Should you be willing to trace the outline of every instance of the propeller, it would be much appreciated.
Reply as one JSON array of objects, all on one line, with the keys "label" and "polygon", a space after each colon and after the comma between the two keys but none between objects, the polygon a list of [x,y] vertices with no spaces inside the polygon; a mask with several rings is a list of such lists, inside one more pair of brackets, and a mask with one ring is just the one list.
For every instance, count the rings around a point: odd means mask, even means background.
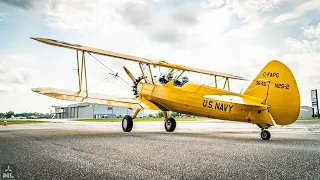
[{"label": "propeller", "polygon": [[133,82],[132,91],[135,93],[133,94],[136,98],[140,96],[139,95],[137,87],[139,83],[143,78],[144,77],[139,77],[136,79],[128,69],[124,66],[123,67],[123,68]]}]

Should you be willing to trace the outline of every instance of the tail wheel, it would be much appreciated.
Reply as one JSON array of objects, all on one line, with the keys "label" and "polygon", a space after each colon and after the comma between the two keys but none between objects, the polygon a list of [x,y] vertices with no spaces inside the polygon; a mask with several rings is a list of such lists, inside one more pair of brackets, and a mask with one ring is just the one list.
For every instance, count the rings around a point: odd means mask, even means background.
[{"label": "tail wheel", "polygon": [[131,116],[127,115],[123,118],[122,123],[122,128],[124,132],[130,132],[132,130],[133,126],[133,120]]},{"label": "tail wheel", "polygon": [[262,139],[265,140],[269,140],[271,137],[271,133],[270,132],[266,130],[262,130],[260,134]]},{"label": "tail wheel", "polygon": [[176,122],[174,118],[171,117],[169,118],[166,120],[165,119],[164,127],[165,125],[165,130],[168,132],[173,132],[175,130],[176,126]]}]

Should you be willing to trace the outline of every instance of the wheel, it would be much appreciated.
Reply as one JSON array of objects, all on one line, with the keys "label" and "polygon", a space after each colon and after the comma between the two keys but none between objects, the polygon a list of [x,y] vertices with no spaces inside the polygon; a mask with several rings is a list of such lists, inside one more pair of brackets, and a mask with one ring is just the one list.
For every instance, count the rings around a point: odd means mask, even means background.
[{"label": "wheel", "polygon": [[133,120],[131,116],[127,115],[123,118],[122,123],[122,128],[124,132],[130,132],[132,130],[133,124]]},{"label": "wheel", "polygon": [[175,130],[176,126],[176,122],[174,118],[170,117],[170,118],[167,119],[169,120],[165,120],[164,127],[165,125],[165,130],[168,132],[173,132]]},{"label": "wheel", "polygon": [[260,134],[262,139],[265,140],[269,140],[271,137],[271,133],[270,132],[266,130],[262,130]]}]

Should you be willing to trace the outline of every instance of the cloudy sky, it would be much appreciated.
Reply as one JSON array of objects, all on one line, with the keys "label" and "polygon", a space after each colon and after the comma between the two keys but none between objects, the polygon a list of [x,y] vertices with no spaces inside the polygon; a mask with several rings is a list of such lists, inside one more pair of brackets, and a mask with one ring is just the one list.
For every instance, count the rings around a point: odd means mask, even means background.
[{"label": "cloudy sky", "polygon": [[[0,112],[12,110],[18,112],[28,111],[49,112],[51,105],[65,105],[70,103],[39,95],[31,91],[31,87],[54,87],[66,89],[77,89],[75,51],[46,45],[30,39],[30,37],[42,37],[55,39],[133,55],[167,61],[174,63],[238,75],[252,80],[261,69],[272,59],[277,59],[285,63],[293,72],[297,80],[301,95],[301,105],[311,105],[310,90],[320,87],[320,0],[185,0],[97,0],[93,1],[63,0],[0,0]],[[88,57],[88,71],[89,89],[93,92],[131,97],[132,93],[125,84],[116,79],[111,78],[108,72]],[[136,73],[137,65],[130,62],[125,62],[106,57],[95,56],[116,72],[123,73],[121,66],[126,65]],[[250,82],[233,82],[230,89],[239,92],[247,87]]]}]

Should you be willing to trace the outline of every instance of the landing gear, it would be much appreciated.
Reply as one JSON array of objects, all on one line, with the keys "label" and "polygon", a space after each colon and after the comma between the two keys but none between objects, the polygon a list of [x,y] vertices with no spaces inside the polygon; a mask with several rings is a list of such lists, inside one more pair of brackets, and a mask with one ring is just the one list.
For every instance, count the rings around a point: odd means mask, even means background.
[{"label": "landing gear", "polygon": [[133,118],[131,116],[127,115],[123,118],[122,123],[122,128],[124,132],[130,132],[132,130],[133,124]]},{"label": "landing gear", "polygon": [[164,126],[167,132],[173,132],[175,130],[176,126],[176,122],[174,118],[171,117],[166,120],[165,121]]},{"label": "landing gear", "polygon": [[135,119],[140,111],[142,109],[136,109],[133,115],[132,116],[128,115],[125,116],[122,121],[122,128],[124,132],[131,132],[131,131],[133,127],[133,119]]},{"label": "landing gear", "polygon": [[260,134],[262,139],[265,140],[269,140],[271,137],[271,133],[267,130],[262,129]]}]

